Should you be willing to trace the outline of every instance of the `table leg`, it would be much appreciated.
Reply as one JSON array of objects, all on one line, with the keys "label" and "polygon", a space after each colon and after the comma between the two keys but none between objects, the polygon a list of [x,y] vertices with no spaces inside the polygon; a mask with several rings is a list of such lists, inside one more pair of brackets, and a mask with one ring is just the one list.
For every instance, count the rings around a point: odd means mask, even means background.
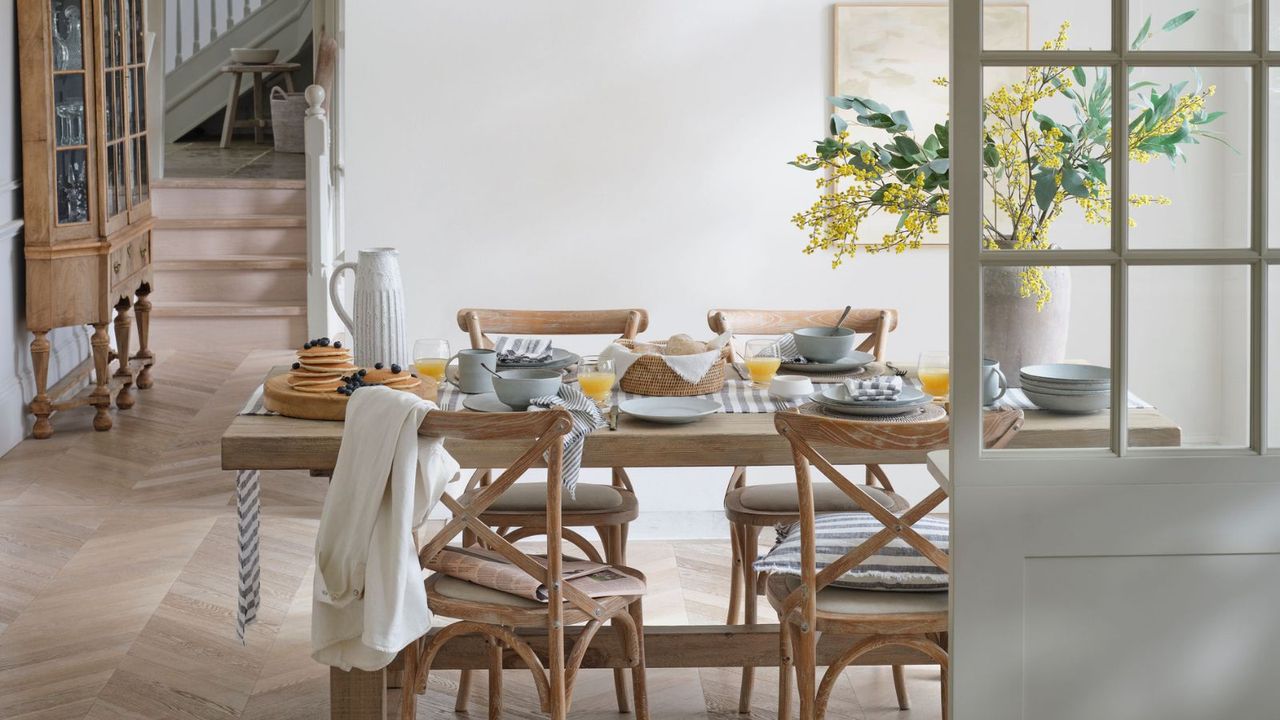
[{"label": "table leg", "polygon": [[330,720],[385,720],[386,704],[385,669],[371,672],[354,669],[350,671],[343,671],[337,668],[330,668]]},{"label": "table leg", "polygon": [[258,72],[252,73],[253,81],[253,108],[254,130],[254,140],[255,144],[260,144],[263,139],[263,124],[264,120],[262,103],[263,101],[263,79],[262,74]]},{"label": "table leg", "polygon": [[291,72],[284,72],[283,76],[286,92],[291,93],[295,92],[295,87],[293,77]]},{"label": "table leg", "polygon": [[242,75],[239,73],[232,72],[231,78],[230,92],[224,118],[220,147],[225,149],[229,147],[234,128],[235,112],[239,94]]},{"label": "table leg", "polygon": [[238,555],[239,567],[237,633],[240,640],[244,643],[246,626],[255,619],[260,600],[260,560],[259,556],[260,498],[260,473],[256,470],[241,470],[237,472],[236,489],[238,524]]}]

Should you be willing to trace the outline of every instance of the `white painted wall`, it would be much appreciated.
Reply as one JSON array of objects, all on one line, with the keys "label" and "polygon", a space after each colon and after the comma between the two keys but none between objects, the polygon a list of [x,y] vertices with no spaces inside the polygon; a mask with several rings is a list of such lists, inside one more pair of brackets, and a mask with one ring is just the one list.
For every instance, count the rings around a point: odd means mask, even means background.
[{"label": "white painted wall", "polygon": [[[31,336],[26,330],[24,318],[24,268],[22,256],[22,223],[21,148],[19,137],[17,59],[14,0],[0,0],[0,55],[3,72],[0,76],[0,453],[0,456],[19,442],[30,429],[30,422],[25,413],[25,405],[34,394],[29,347]],[[65,328],[51,332],[52,354],[50,368],[50,384],[87,357],[89,349],[88,334],[77,328]]]},{"label": "white painted wall", "polygon": [[[410,336],[448,336],[458,348],[465,340],[453,317],[462,306],[571,308],[645,306],[652,314],[651,336],[705,332],[705,312],[715,306],[797,307],[888,306],[900,309],[903,324],[890,343],[890,356],[911,361],[923,350],[947,347],[947,250],[933,246],[902,256],[862,257],[834,272],[825,258],[800,254],[806,238],[788,220],[813,200],[813,177],[784,164],[823,131],[831,81],[829,0],[651,0],[640,3],[603,3],[581,0],[530,3],[513,0],[463,4],[434,0],[388,0],[375,12],[347,14],[347,240],[349,248],[398,246],[407,283]],[[665,470],[637,474],[645,508],[639,533],[719,535],[720,495],[727,470]],[[1168,371],[1158,360],[1134,371],[1151,398],[1194,432],[1215,430],[1220,414],[1210,393],[1188,402],[1185,377]],[[1076,283],[1071,352],[1076,358],[1108,362],[1106,279],[1097,278]],[[1065,12],[1084,33],[1097,26],[1079,4],[1065,9],[1037,1],[1032,8],[1032,39],[1051,37]],[[933,485],[916,467],[894,473],[916,497]],[[1153,330],[1136,329],[1135,343],[1165,348],[1185,341]],[[1230,314],[1215,300],[1190,323],[1219,323]],[[1217,167],[1205,167],[1207,193],[1225,192]],[[1193,216],[1215,205],[1212,195],[1179,212]],[[602,343],[581,341],[568,347],[593,352]],[[1212,384],[1226,371],[1210,357]],[[1221,297],[1221,285],[1205,289],[1205,296]],[[786,470],[756,474],[786,480]]]}]

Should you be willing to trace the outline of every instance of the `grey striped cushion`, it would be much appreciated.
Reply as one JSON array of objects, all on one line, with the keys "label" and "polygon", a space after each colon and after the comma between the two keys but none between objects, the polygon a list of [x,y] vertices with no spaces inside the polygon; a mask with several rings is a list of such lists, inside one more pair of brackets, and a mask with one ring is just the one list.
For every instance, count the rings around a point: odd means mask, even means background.
[{"label": "grey striped cushion", "polygon": [[[896,538],[835,581],[832,586],[863,590],[902,591],[944,591],[948,589],[948,575],[902,539]],[[866,512],[819,514],[815,520],[816,564],[819,572],[868,538],[885,529],[884,525]],[[774,548],[754,563],[756,571],[777,574],[799,576],[801,555],[799,523],[779,527],[779,539]],[[913,528],[945,553],[949,551],[949,519],[927,516],[914,524]]]}]

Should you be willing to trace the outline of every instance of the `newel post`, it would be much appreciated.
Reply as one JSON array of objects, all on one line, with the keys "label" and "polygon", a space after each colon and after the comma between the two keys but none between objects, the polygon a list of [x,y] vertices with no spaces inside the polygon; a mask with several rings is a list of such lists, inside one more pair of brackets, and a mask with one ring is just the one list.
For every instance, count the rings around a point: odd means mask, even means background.
[{"label": "newel post", "polygon": [[308,104],[304,127],[305,144],[307,243],[307,311],[308,337],[330,336],[332,311],[329,298],[328,285],[334,257],[334,245],[331,221],[331,182],[329,152],[330,136],[326,112],[324,108],[325,90],[318,85],[310,85],[305,91],[305,98]]}]

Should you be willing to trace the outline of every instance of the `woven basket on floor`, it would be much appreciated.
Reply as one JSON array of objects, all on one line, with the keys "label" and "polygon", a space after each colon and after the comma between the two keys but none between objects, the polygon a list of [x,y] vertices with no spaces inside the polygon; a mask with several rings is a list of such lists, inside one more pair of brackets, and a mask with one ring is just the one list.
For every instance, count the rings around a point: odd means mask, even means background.
[{"label": "woven basket on floor", "polygon": [[[725,385],[726,357],[723,353],[698,383],[690,383],[674,372],[658,355],[643,355],[630,366],[619,382],[619,386],[624,392],[641,395],[674,397],[700,395],[718,392]],[[635,344],[632,340],[620,339],[617,343],[632,350]],[[648,344],[665,346],[664,342]]]},{"label": "woven basket on floor", "polygon": [[282,153],[305,153],[305,138],[304,133],[305,113],[308,107],[304,93],[287,93],[278,86],[272,89],[270,98],[271,126],[275,151]]}]

